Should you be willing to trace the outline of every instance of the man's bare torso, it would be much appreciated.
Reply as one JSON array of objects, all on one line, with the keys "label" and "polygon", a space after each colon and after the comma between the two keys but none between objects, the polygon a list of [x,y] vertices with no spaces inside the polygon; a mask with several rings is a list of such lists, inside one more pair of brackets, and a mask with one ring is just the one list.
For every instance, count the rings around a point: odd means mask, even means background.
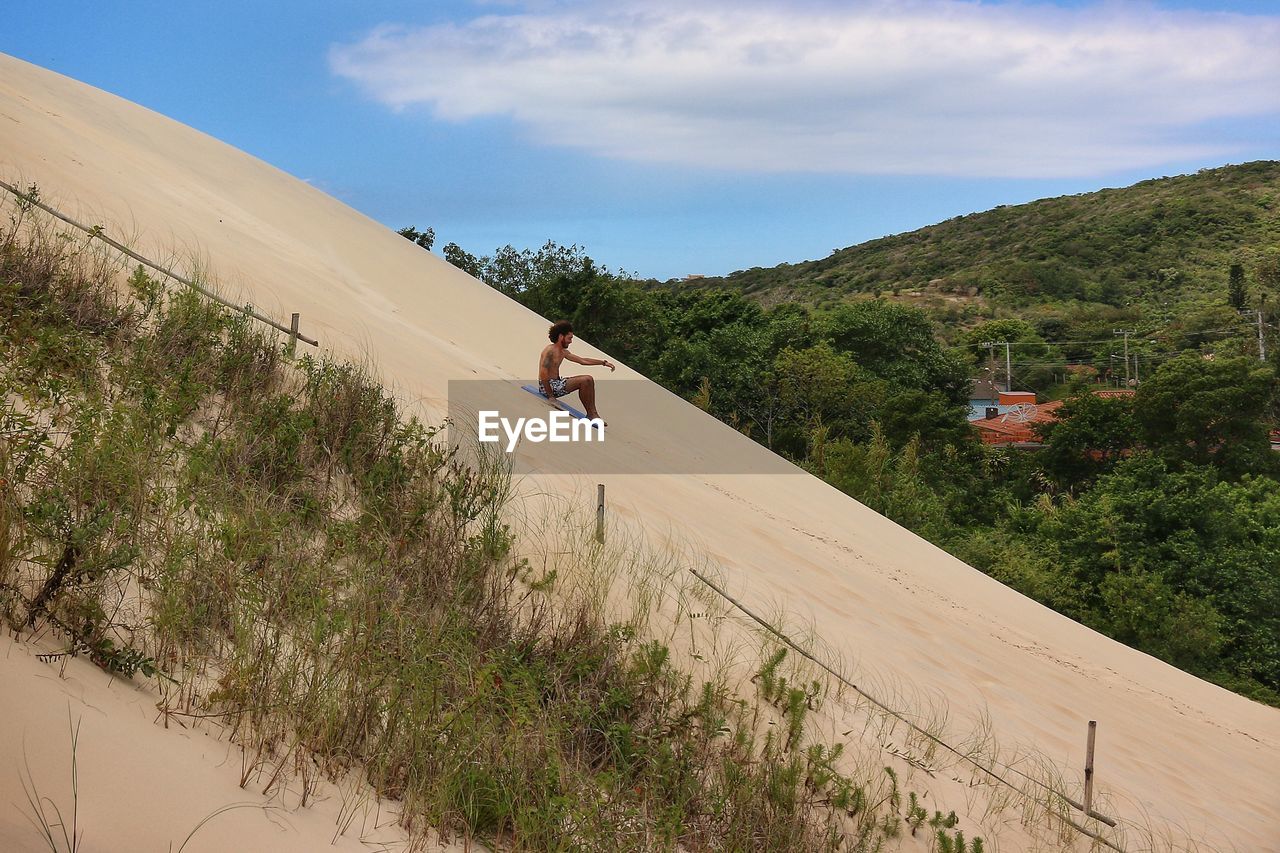
[{"label": "man's bare torso", "polygon": [[565,357],[565,351],[553,343],[543,348],[540,358],[539,380],[545,380],[556,379],[560,378],[559,368]]}]

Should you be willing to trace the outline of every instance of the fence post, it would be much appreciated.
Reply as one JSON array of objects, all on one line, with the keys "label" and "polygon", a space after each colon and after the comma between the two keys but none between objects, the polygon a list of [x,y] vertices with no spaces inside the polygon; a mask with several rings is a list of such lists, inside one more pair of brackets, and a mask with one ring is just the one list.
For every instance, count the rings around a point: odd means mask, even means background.
[{"label": "fence post", "polygon": [[605,506],[605,488],[604,484],[598,484],[597,489],[597,507],[596,530],[595,538],[597,542],[603,544],[604,540]]},{"label": "fence post", "polygon": [[1083,811],[1086,816],[1090,816],[1092,809],[1092,802],[1094,767],[1094,752],[1097,721],[1089,721],[1088,728],[1086,759],[1084,774],[1084,806]]},{"label": "fence post", "polygon": [[295,355],[300,323],[300,314],[295,312],[291,317],[291,326],[290,337],[287,349],[287,357],[292,359]]}]

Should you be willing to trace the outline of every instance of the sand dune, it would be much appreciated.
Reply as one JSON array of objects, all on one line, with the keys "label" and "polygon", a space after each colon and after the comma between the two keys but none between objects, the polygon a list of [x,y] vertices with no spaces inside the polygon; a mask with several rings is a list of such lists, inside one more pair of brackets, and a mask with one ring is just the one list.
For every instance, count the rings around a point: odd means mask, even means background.
[{"label": "sand dune", "polygon": [[[526,485],[594,501],[594,482],[607,484],[614,523],[643,531],[656,541],[670,534],[694,543],[722,566],[732,593],[753,605],[786,609],[841,655],[854,679],[884,684],[894,681],[947,699],[959,721],[987,713],[1002,742],[1032,746],[1070,775],[1082,766],[1087,720],[1100,721],[1098,783],[1115,792],[1111,805],[1122,819],[1173,823],[1225,849],[1280,850],[1280,711],[1253,703],[1101,636],[1011,591],[812,477],[778,466],[764,450],[665,391],[628,394],[639,375],[622,364],[615,375],[597,372],[601,410],[611,423],[606,447],[612,473],[594,477],[590,470],[528,475]],[[518,390],[518,380],[532,377],[547,323],[536,315],[309,185],[224,144],[126,101],[17,60],[0,55],[0,179],[39,184],[47,202],[121,235],[152,257],[203,257],[228,296],[283,319],[300,311],[303,331],[337,354],[370,358],[392,386],[428,418],[444,414],[449,380],[487,379],[513,382],[511,410],[535,415],[543,404]],[[10,794],[23,743],[59,748],[54,735],[65,728],[68,683],[20,648],[0,652],[0,795]],[[172,737],[124,702],[91,718],[132,738]],[[734,453],[753,474],[647,474],[701,464],[698,454]],[[173,754],[193,775],[224,759],[223,750],[186,739]],[[22,830],[7,799],[0,798],[0,848]],[[529,468],[546,471],[554,464],[545,446],[527,445],[519,451]],[[216,805],[209,797],[173,826],[188,828]],[[594,356],[590,329],[583,329],[578,351]],[[140,766],[134,778],[139,786],[150,770]]]},{"label": "sand dune", "polygon": [[[216,736],[217,726],[191,727],[176,717],[166,729],[158,726],[154,695],[117,679],[110,679],[84,659],[43,663],[34,655],[52,650],[39,644],[15,643],[7,636],[0,638],[0,717],[4,730],[0,745],[4,769],[0,776],[0,849],[13,853],[48,850],[28,818],[31,813],[23,788],[47,799],[70,821],[74,802],[84,850],[176,850],[185,843],[187,853],[236,850],[311,851],[329,848],[344,851],[366,851],[403,840],[395,808],[380,803],[362,785],[324,786],[313,805],[299,811],[297,789],[266,797],[252,787],[240,789],[241,759],[239,748]],[[346,832],[337,834],[339,815],[346,808],[356,815]],[[78,786],[73,798],[71,774],[73,730]]]}]

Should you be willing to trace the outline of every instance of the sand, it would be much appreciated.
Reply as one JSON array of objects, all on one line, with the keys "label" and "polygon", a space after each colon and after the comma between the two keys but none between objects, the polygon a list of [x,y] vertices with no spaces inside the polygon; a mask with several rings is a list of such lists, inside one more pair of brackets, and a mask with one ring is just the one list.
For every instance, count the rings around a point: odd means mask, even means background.
[{"label": "sand", "polygon": [[[953,721],[988,716],[1001,742],[1035,748],[1078,784],[1088,719],[1099,721],[1098,784],[1113,792],[1108,804],[1127,821],[1174,824],[1222,849],[1280,850],[1280,711],[1249,701],[1102,636],[1019,595],[809,475],[777,473],[703,475],[649,472],[691,470],[704,455],[730,452],[750,470],[772,470],[767,451],[666,392],[626,393],[641,376],[622,364],[614,375],[598,369],[600,409],[608,420],[609,473],[530,474],[523,485],[594,505],[596,481],[608,486],[611,523],[658,540],[669,535],[692,544],[721,566],[731,592],[746,603],[807,623],[861,682],[900,685],[949,701]],[[151,257],[205,260],[226,294],[287,322],[290,312],[300,312],[303,330],[337,355],[367,357],[414,410],[431,418],[444,413],[450,380],[489,379],[514,382],[511,411],[529,416],[544,411],[540,402],[517,388],[533,376],[548,322],[310,185],[198,132],[113,96],[9,57],[0,56],[0,179],[40,184],[45,201],[128,240]],[[22,743],[61,752],[55,733],[66,728],[66,685],[23,650],[0,656],[1,768],[19,766]],[[187,739],[181,767],[193,777],[217,762]],[[552,464],[547,445],[524,445],[521,462],[537,472]],[[173,805],[180,829],[203,817],[212,801]],[[130,718],[136,738],[173,739],[173,732]],[[575,352],[596,357],[589,329],[581,329]],[[96,726],[137,712],[114,706]],[[139,771],[127,785],[164,786]],[[15,821],[0,817],[0,848]],[[8,794],[12,780],[0,777],[0,792]]]},{"label": "sand", "polygon": [[[74,808],[84,851],[163,851],[184,846],[186,853],[221,851],[371,851],[394,846],[406,837],[393,804],[381,803],[353,779],[341,786],[323,785],[314,803],[300,809],[298,785],[263,796],[260,784],[239,788],[243,762],[239,748],[220,737],[217,725],[172,719],[167,728],[157,721],[156,697],[146,687],[110,677],[82,658],[42,662],[35,655],[63,648],[61,643],[18,643],[0,635],[0,718],[5,732],[0,738],[0,848],[9,853],[48,850],[30,819],[27,791],[48,799],[44,811],[54,821],[53,804],[70,825]],[[74,797],[71,778],[73,730],[77,779]],[[339,817],[350,814],[355,818],[339,833]],[[53,830],[61,845],[62,829]]]}]

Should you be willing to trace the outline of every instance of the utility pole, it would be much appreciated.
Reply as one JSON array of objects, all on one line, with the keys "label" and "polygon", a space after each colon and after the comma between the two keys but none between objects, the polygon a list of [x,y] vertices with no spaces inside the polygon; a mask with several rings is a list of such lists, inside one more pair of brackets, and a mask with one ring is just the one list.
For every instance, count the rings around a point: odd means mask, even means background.
[{"label": "utility pole", "polygon": [[1261,301],[1258,310],[1241,311],[1241,313],[1247,320],[1251,314],[1256,323],[1258,344],[1258,356],[1260,361],[1266,362],[1266,355],[1262,303]]},{"label": "utility pole", "polygon": [[1010,342],[989,342],[982,342],[981,346],[988,349],[990,358],[993,363],[994,359],[994,346],[1003,345],[1006,350],[1006,371],[1005,392],[1011,391],[1011,367]]},{"label": "utility pole", "polygon": [[1265,339],[1262,338],[1262,310],[1260,306],[1257,312],[1258,316],[1258,361],[1267,361],[1267,347]]},{"label": "utility pole", "polygon": [[1011,392],[1011,368],[1010,345],[1007,341],[1004,344],[1006,351],[1006,392]]},{"label": "utility pole", "polygon": [[1266,362],[1266,356],[1264,334],[1263,329],[1264,325],[1263,320],[1263,312],[1262,308],[1266,298],[1264,296],[1256,312],[1259,355],[1259,361]]},{"label": "utility pole", "polygon": [[1128,387],[1130,380],[1129,347],[1128,346],[1129,336],[1134,330],[1124,329],[1126,330],[1114,330],[1113,334],[1118,336],[1123,335],[1124,343],[1125,382]]}]

